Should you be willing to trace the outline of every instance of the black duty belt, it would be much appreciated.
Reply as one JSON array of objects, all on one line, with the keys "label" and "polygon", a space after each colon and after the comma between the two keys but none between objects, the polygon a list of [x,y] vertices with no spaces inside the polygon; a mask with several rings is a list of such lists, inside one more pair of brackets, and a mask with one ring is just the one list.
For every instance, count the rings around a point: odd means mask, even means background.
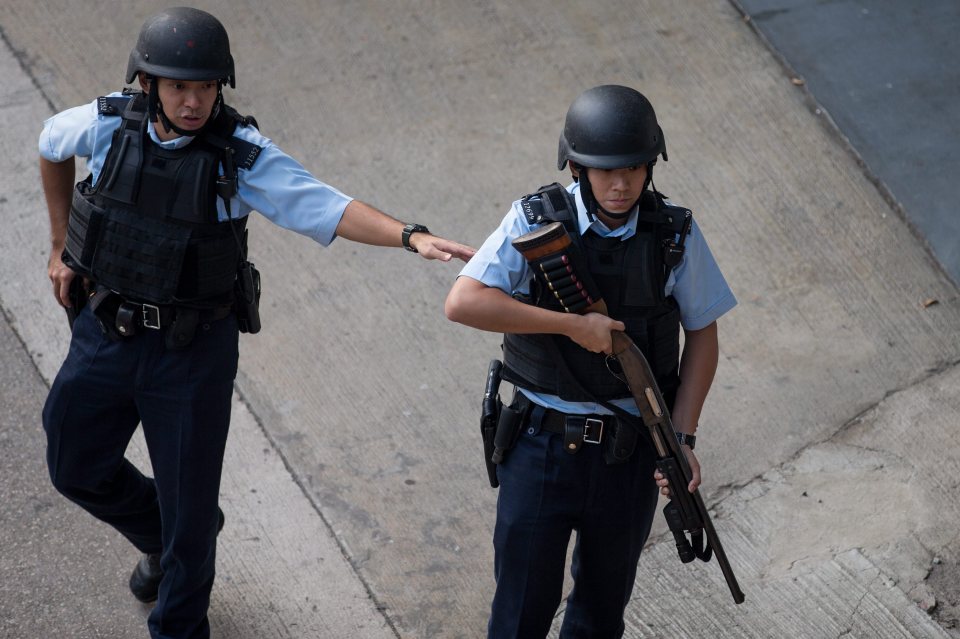
[{"label": "black duty belt", "polygon": [[146,303],[142,304],[128,301],[124,301],[119,305],[116,320],[116,325],[120,334],[133,333],[139,327],[157,330],[167,327],[171,324],[176,316],[176,308],[171,306],[159,306]]},{"label": "black duty belt", "polygon": [[[133,302],[124,300],[119,306],[117,311],[116,324],[118,331],[122,334],[131,334],[139,327],[156,330],[166,328],[173,324],[178,314],[181,309],[175,306],[163,306],[146,303]],[[199,311],[199,321],[205,323],[225,318],[232,310],[232,306],[223,306]]]},{"label": "black duty belt", "polygon": [[229,304],[203,309],[199,309],[170,305],[160,305],[130,300],[113,291],[98,286],[90,297],[88,304],[102,331],[113,339],[122,339],[132,337],[142,331],[168,329],[164,338],[168,349],[176,350],[186,348],[192,342],[198,326],[211,323],[225,318],[233,312],[233,306]]},{"label": "black duty belt", "polygon": [[613,415],[571,415],[551,409],[545,409],[541,424],[541,430],[552,433],[564,435],[564,448],[569,452],[577,452],[583,443],[598,444],[603,441],[604,434],[612,434],[613,429],[617,423],[617,418]]}]

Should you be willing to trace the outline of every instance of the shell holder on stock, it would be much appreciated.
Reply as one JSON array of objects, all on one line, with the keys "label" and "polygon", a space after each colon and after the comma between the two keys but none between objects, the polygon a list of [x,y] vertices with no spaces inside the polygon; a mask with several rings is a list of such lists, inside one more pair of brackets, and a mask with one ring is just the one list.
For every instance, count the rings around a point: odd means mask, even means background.
[{"label": "shell holder on stock", "polygon": [[550,291],[567,312],[580,313],[600,300],[599,289],[589,275],[589,271],[581,266],[585,262],[578,246],[572,242],[566,229],[561,222],[554,222],[514,240],[513,245],[525,258],[546,290]]},{"label": "shell holder on stock", "polygon": [[542,186],[535,194],[528,195],[521,200],[521,207],[529,224],[543,224],[539,228],[514,240],[513,245],[525,258],[545,290],[550,291],[567,312],[582,313],[598,302],[602,303],[599,288],[591,277],[579,244],[579,231],[576,218],[576,205],[570,193],[558,183]]}]

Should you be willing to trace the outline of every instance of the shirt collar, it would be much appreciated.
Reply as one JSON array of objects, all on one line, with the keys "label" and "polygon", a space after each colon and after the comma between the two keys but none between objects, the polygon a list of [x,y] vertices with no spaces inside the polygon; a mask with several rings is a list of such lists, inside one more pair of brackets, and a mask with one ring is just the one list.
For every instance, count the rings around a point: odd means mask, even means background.
[{"label": "shirt collar", "polygon": [[181,136],[168,141],[163,141],[158,137],[153,121],[148,121],[147,126],[148,133],[153,142],[154,142],[163,148],[169,150],[173,150],[182,148],[194,140],[194,136]]},{"label": "shirt collar", "polygon": [[577,207],[578,225],[583,236],[590,228],[601,237],[618,237],[623,241],[627,240],[635,235],[637,226],[639,205],[636,205],[631,212],[627,221],[623,226],[611,231],[600,219],[595,219],[591,222],[588,217],[586,207],[583,202],[581,196],[579,183],[573,184],[573,192]]}]

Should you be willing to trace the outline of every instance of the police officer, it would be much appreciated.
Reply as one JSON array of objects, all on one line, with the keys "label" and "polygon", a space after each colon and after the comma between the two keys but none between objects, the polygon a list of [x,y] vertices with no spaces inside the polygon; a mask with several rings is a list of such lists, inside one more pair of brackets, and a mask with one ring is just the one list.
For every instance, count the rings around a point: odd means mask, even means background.
[{"label": "police officer", "polygon": [[[496,590],[487,632],[493,637],[546,637],[561,599],[566,552],[572,531],[577,531],[571,570],[575,586],[568,597],[560,637],[620,638],[624,632],[623,613],[632,592],[638,560],[654,515],[658,490],[669,496],[668,482],[655,471],[655,456],[628,390],[606,355],[612,352],[611,330],[626,331],[647,357],[672,411],[672,419],[692,470],[691,492],[700,484],[700,468],[692,449],[700,413],[718,362],[717,319],[737,304],[688,210],[671,204],[651,186],[657,157],[667,158],[663,135],[650,102],[633,88],[606,84],[584,91],[570,106],[560,141],[558,170],[569,164],[574,182],[565,188],[555,184],[517,201],[460,274],[446,301],[447,318],[479,329],[503,333],[503,378],[517,387],[512,405],[504,410],[517,423],[501,418],[499,428],[517,428],[518,439],[497,468],[500,489],[494,538]],[[568,313],[510,242],[551,221],[564,222],[611,315]],[[631,428],[642,428],[628,457],[613,454],[613,441],[628,442]],[[686,343],[680,357],[679,334],[682,325]]]},{"label": "police officer", "polygon": [[[214,16],[193,8],[172,8],[147,19],[129,58],[126,83],[137,81],[142,91],[116,93],[58,114],[46,121],[40,139],[40,170],[51,222],[52,248],[48,271],[57,301],[68,307],[73,279],[83,277],[91,297],[75,321],[69,353],[52,387],[43,412],[50,477],[58,490],[98,518],[113,526],[144,554],[130,578],[130,589],[141,602],[158,601],[147,622],[153,638],[209,637],[207,610],[214,577],[215,539],[224,519],[217,502],[238,354],[238,331],[258,331],[256,272],[246,259],[245,222],[252,209],[276,223],[328,246],[337,236],[368,244],[408,248],[427,259],[469,259],[474,249],[431,235],[424,226],[405,224],[324,184],[258,132],[253,118],[243,117],[224,103],[222,88],[236,83],[226,30]],[[138,422],[142,425],[155,477],[145,477],[123,455]],[[75,155],[87,158],[90,175],[74,187]]]}]

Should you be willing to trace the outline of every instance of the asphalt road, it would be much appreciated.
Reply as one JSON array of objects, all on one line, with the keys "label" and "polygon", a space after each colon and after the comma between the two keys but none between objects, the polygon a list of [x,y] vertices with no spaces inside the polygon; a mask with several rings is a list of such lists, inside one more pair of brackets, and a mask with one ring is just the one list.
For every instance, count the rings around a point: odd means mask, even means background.
[{"label": "asphalt road", "polygon": [[736,0],[789,68],[794,71],[862,160],[865,172],[905,215],[955,282],[960,282],[960,218],[957,214],[960,193],[955,176],[960,175],[960,111],[956,107],[960,94],[960,43],[955,36],[960,28],[960,4],[951,0],[926,0],[918,3],[899,0],[848,0],[814,3],[792,0]]}]

